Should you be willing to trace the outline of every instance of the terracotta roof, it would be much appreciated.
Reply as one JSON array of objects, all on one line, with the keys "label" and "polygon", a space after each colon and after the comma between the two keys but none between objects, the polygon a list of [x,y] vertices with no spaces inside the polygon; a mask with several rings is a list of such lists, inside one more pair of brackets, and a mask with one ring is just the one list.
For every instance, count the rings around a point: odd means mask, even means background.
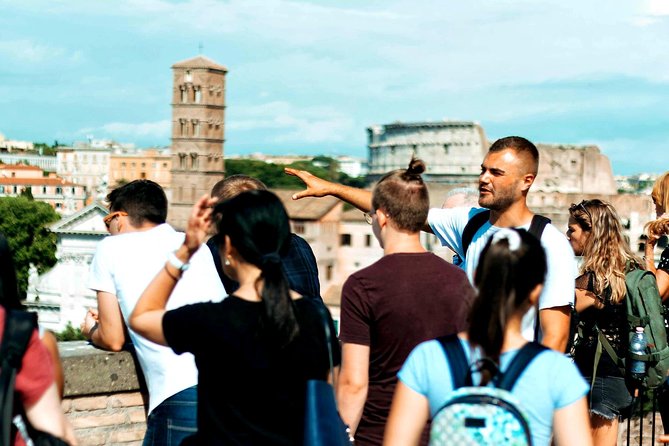
[{"label": "terracotta roof", "polygon": [[27,165],[19,164],[0,164],[0,169],[5,170],[34,170],[41,171],[42,169],[36,166]]},{"label": "terracotta roof", "polygon": [[363,212],[357,209],[348,209],[342,213],[341,220],[348,222],[366,222],[365,217]]},{"label": "terracotta roof", "polygon": [[198,56],[179,62],[175,63],[171,68],[188,68],[199,69],[197,68],[212,69],[226,72],[228,71],[226,67],[218,64],[210,59],[206,57],[202,56]]},{"label": "terracotta roof", "polygon": [[51,186],[81,186],[74,183],[72,183],[60,178],[0,178],[0,184],[5,185],[22,185],[26,186],[28,185]]},{"label": "terracotta roof", "polygon": [[303,198],[299,200],[293,200],[292,195],[300,190],[273,189],[272,191],[279,197],[286,208],[288,214],[291,219],[304,220],[318,220],[324,216],[338,204],[340,200],[331,196],[319,198]]}]

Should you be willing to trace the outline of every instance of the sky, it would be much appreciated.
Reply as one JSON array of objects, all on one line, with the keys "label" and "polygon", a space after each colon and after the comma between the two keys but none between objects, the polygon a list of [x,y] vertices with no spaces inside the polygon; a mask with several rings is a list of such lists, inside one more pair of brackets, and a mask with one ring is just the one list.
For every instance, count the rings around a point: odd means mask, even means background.
[{"label": "sky", "polygon": [[411,0],[334,0],[312,1],[246,0],[113,0],[0,0],[0,132],[10,139],[69,144],[91,138],[134,143],[140,147],[170,145],[172,64],[201,54],[227,67],[225,155],[254,153],[367,156],[367,127],[378,124],[449,119],[480,122],[489,140],[516,134],[540,143],[597,144],[611,160],[614,174],[667,171],[669,130],[669,0],[592,0],[584,2],[557,0]]}]

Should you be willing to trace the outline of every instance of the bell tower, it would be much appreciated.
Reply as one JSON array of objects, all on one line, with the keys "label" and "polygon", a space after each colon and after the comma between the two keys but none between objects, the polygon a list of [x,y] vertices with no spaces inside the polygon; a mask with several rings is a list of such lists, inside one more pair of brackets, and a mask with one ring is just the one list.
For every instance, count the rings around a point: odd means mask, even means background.
[{"label": "bell tower", "polygon": [[172,130],[171,156],[172,160],[171,177],[171,196],[168,214],[168,222],[177,229],[185,229],[192,204],[205,193],[209,193],[214,184],[224,177],[224,152],[225,84],[226,68],[203,56],[198,56],[173,65]]}]

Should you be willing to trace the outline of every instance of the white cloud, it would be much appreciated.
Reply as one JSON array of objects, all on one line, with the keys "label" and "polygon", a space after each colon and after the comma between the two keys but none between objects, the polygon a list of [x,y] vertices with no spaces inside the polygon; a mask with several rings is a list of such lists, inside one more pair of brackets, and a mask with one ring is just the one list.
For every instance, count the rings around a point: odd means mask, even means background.
[{"label": "white cloud", "polygon": [[232,131],[241,132],[255,132],[260,131],[266,135],[265,139],[277,142],[302,143],[340,142],[348,139],[358,131],[352,118],[329,107],[297,107],[287,102],[276,101],[263,104],[237,107],[231,107],[228,111],[228,121],[227,128]]},{"label": "white cloud", "polygon": [[64,48],[41,43],[28,39],[19,39],[17,40],[8,40],[0,41],[0,57],[13,63],[26,64],[38,64],[57,61],[60,62],[78,62],[84,57],[80,51],[70,51]]},{"label": "white cloud", "polygon": [[648,0],[645,2],[645,11],[648,15],[653,16],[669,16],[669,3],[665,0]]},{"label": "white cloud", "polygon": [[150,138],[163,139],[169,138],[171,127],[171,121],[166,120],[149,122],[139,123],[128,123],[116,122],[108,123],[98,127],[90,127],[81,129],[75,132],[78,135],[93,135],[97,137],[122,138],[131,139],[135,138],[140,139]]}]

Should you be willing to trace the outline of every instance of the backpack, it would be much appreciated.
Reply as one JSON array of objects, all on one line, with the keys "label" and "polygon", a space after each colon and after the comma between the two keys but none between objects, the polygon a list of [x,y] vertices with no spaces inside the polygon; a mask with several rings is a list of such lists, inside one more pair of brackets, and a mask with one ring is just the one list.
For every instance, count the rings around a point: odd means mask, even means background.
[{"label": "backpack", "polygon": [[[473,216],[466,224],[462,234],[462,251],[466,259],[467,252],[474,236],[483,225],[489,220],[490,214],[490,210],[485,210]],[[544,229],[547,225],[551,223],[550,219],[541,215],[535,214],[532,219],[528,232],[540,240]],[[462,260],[464,263],[464,258]]]},{"label": "backpack", "polygon": [[[14,444],[15,430],[12,422],[15,411],[14,394],[16,376],[22,364],[22,359],[28,347],[33,332],[37,326],[37,314],[18,310],[7,310],[2,340],[0,347],[0,446],[8,446]],[[27,435],[35,446],[67,446],[64,441],[48,433],[40,431],[32,427],[24,415],[22,425],[26,431],[21,430],[21,434],[25,439]]]},{"label": "backpack", "polygon": [[[669,349],[665,324],[664,308],[659,293],[655,276],[650,271],[638,269],[631,269],[626,274],[625,278],[627,293],[625,300],[626,304],[629,339],[631,340],[636,327],[643,327],[648,345],[646,355],[635,355],[635,359],[646,362],[646,373],[640,385],[645,388],[654,389],[660,386],[665,380],[669,366]],[[593,383],[602,349],[609,355],[620,369],[622,374],[626,376],[626,365],[632,353],[626,352],[626,358],[619,358],[615,351],[599,328],[595,325],[598,340],[593,369]],[[633,384],[628,381],[628,385]]]},{"label": "backpack", "polygon": [[433,418],[430,431],[430,446],[461,445],[489,445],[532,446],[532,439],[528,421],[517,398],[510,393],[519,377],[533,359],[547,348],[535,342],[530,342],[523,346],[512,360],[505,372],[500,372],[491,360],[483,360],[481,367],[492,367],[494,374],[491,382],[494,387],[473,386],[471,376],[472,367],[468,364],[464,350],[456,334],[437,339],[443,348],[451,370],[454,391],[449,399]]},{"label": "backpack", "polygon": [[[454,259],[457,255],[457,266],[461,266],[465,264],[468,249],[472,241],[474,236],[478,231],[489,219],[491,211],[485,210],[473,216],[466,224],[461,237],[462,243],[462,250],[464,257],[461,258],[456,252]],[[539,240],[541,239],[544,229],[547,225],[551,223],[550,219],[541,215],[535,214],[532,218],[528,232],[533,235]],[[534,340],[538,339],[540,324],[538,301],[537,303],[534,332]],[[570,326],[570,339],[574,339],[575,327]],[[568,344],[567,351],[572,347]]]}]

